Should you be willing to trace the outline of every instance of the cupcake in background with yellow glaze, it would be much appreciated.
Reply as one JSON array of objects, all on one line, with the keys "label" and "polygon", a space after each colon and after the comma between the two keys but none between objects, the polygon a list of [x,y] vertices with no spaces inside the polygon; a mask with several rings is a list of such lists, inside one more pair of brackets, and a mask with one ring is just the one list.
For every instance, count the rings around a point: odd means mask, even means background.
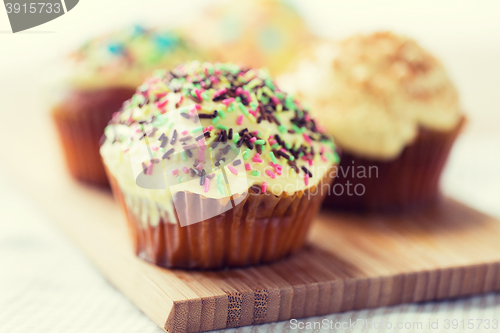
[{"label": "cupcake in background with yellow glaze", "polygon": [[186,34],[200,45],[207,49],[215,60],[223,62],[234,62],[256,67],[267,67],[272,75],[277,75],[285,70],[296,53],[310,44],[316,37],[308,31],[306,24],[293,6],[287,0],[228,0],[208,7],[203,14],[190,24],[186,26]]},{"label": "cupcake in background with yellow glaze", "polygon": [[436,58],[410,38],[388,32],[379,32],[367,35],[355,35],[339,42],[325,42],[319,43],[300,56],[289,73],[278,79],[282,86],[298,93],[316,113],[317,118],[335,138],[343,152],[335,190],[325,202],[327,206],[359,210],[403,209],[435,203],[439,196],[439,179],[452,145],[464,122],[464,117],[460,106],[458,94],[443,66]]},{"label": "cupcake in background with yellow glaze", "polygon": [[206,63],[192,62],[181,65],[170,71],[159,71],[138,88],[134,95],[113,118],[105,131],[105,140],[100,150],[115,196],[125,211],[137,254],[141,258],[163,267],[200,268],[204,269],[253,265],[280,259],[296,251],[304,244],[308,229],[332,180],[330,171],[339,161],[333,141],[319,129],[315,121],[292,96],[279,89],[265,70],[243,67],[229,63]]},{"label": "cupcake in background with yellow glaze", "polygon": [[204,59],[202,53],[195,48],[193,44],[177,32],[163,29],[151,29],[140,26],[130,26],[130,27],[101,36],[88,41],[72,54],[67,64],[68,75],[65,83],[66,89],[61,92],[62,97],[52,109],[52,115],[58,131],[69,170],[74,177],[83,181],[101,185],[107,185],[107,180],[99,153],[99,141],[103,131],[113,113],[119,109],[123,102],[133,95],[136,87],[156,69],[171,66],[183,61],[198,59]]}]

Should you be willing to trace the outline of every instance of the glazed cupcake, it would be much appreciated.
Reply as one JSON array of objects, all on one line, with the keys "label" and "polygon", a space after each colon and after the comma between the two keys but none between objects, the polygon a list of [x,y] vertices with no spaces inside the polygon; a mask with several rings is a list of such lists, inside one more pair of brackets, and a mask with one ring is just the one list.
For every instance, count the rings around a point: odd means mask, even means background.
[{"label": "glazed cupcake", "polygon": [[207,269],[253,265],[280,259],[298,250],[305,242],[307,231],[332,180],[331,169],[339,162],[334,143],[318,129],[316,123],[293,97],[280,90],[264,69],[244,68],[230,63],[220,64],[190,62],[169,71],[158,72],[138,88],[135,94],[113,118],[105,131],[105,140],[100,150],[114,194],[126,214],[128,225],[137,255],[151,263],[165,267]]},{"label": "glazed cupcake", "polygon": [[257,67],[265,67],[269,69],[272,75],[276,75],[284,71],[295,54],[312,42],[316,37],[308,31],[306,25],[296,10],[288,1],[276,0],[240,0],[236,1],[227,1],[208,7],[203,15],[187,26],[186,33],[194,40],[208,50],[213,58],[222,62],[240,62],[246,65]]},{"label": "glazed cupcake", "polygon": [[321,43],[310,50],[297,63],[291,73],[279,78],[282,85],[300,94],[317,113],[317,117],[342,149],[342,161],[338,169],[336,184],[324,205],[332,207],[359,210],[398,210],[425,206],[436,202],[439,197],[439,179],[451,148],[464,123],[464,117],[460,107],[458,95],[443,66],[439,61],[410,38],[386,32],[367,35],[356,35],[337,43]]},{"label": "glazed cupcake", "polygon": [[107,185],[107,180],[99,153],[99,141],[105,128],[113,113],[117,111],[123,103],[133,95],[137,86],[157,68],[163,68],[183,61],[204,58],[185,38],[175,32],[143,28],[139,26],[134,26],[89,41],[72,54],[67,65],[69,73],[62,96],[51,111],[56,125],[69,171],[76,179],[96,184]]}]

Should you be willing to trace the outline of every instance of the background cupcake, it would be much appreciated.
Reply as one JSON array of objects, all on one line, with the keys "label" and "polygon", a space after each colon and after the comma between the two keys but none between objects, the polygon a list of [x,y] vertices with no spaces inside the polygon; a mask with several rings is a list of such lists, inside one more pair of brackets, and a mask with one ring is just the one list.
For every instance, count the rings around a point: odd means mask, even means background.
[{"label": "background cupcake", "polygon": [[302,96],[317,112],[317,116],[336,140],[343,152],[336,189],[327,201],[327,206],[355,209],[379,209],[400,208],[435,202],[438,195],[439,178],[452,145],[464,121],[459,102],[458,94],[440,62],[410,38],[387,32],[366,35],[356,35],[337,43],[321,43],[310,49],[295,66],[291,73],[280,78],[284,86],[300,92]]},{"label": "background cupcake", "polygon": [[304,243],[308,228],[322,201],[323,186],[329,186],[331,181],[330,168],[339,161],[333,143],[318,129],[314,120],[291,96],[279,90],[265,70],[247,69],[231,64],[216,64],[192,62],[161,73],[147,80],[107,126],[101,152],[115,196],[125,211],[137,254],[143,259],[164,267],[214,268],[250,265],[279,259],[299,249]]},{"label": "background cupcake", "polygon": [[90,40],[73,53],[68,65],[70,74],[66,82],[67,88],[62,93],[63,97],[51,111],[57,127],[69,169],[75,178],[89,182],[104,185],[107,181],[99,154],[99,141],[103,131],[113,113],[119,109],[123,102],[133,95],[136,87],[156,68],[164,67],[187,60],[203,58],[200,52],[188,41],[176,32],[157,29],[149,29],[139,26],[133,26]]},{"label": "background cupcake", "polygon": [[223,62],[237,62],[256,67],[265,67],[269,69],[271,74],[275,75],[284,71],[295,54],[312,42],[315,38],[308,30],[304,22],[299,14],[288,1],[276,0],[238,0],[236,1],[225,1],[207,8],[202,16],[187,26],[186,33],[199,44],[209,50],[213,58]]}]

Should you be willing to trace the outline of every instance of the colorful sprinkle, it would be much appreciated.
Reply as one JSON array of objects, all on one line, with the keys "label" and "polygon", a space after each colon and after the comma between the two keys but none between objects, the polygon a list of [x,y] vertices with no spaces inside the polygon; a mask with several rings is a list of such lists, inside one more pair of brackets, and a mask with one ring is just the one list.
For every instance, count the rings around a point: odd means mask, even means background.
[{"label": "colorful sprinkle", "polygon": [[243,121],[243,115],[239,115],[236,122],[238,124],[236,125],[241,125]]},{"label": "colorful sprinkle", "polygon": [[238,175],[238,170],[233,167],[229,165],[227,165],[227,167],[230,171],[232,173],[235,175]]}]

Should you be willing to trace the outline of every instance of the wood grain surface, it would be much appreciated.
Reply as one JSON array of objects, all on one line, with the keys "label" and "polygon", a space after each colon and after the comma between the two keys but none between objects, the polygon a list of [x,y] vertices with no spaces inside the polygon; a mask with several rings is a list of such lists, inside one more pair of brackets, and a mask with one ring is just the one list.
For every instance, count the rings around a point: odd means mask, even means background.
[{"label": "wood grain surface", "polygon": [[10,162],[3,165],[19,186],[25,190],[82,249],[108,279],[157,324],[170,332],[191,332],[242,326],[379,306],[466,296],[500,289],[500,222],[450,199],[445,199],[437,209],[414,215],[398,216],[357,216],[345,214],[322,213],[315,222],[306,248],[294,256],[273,264],[249,268],[207,272],[159,269],[136,258],[128,239],[124,220],[109,191],[79,184],[68,177],[61,160],[52,126],[44,114],[32,116],[26,125],[31,135],[19,136],[15,126],[6,126],[0,136],[5,144],[0,147],[0,154]]}]

